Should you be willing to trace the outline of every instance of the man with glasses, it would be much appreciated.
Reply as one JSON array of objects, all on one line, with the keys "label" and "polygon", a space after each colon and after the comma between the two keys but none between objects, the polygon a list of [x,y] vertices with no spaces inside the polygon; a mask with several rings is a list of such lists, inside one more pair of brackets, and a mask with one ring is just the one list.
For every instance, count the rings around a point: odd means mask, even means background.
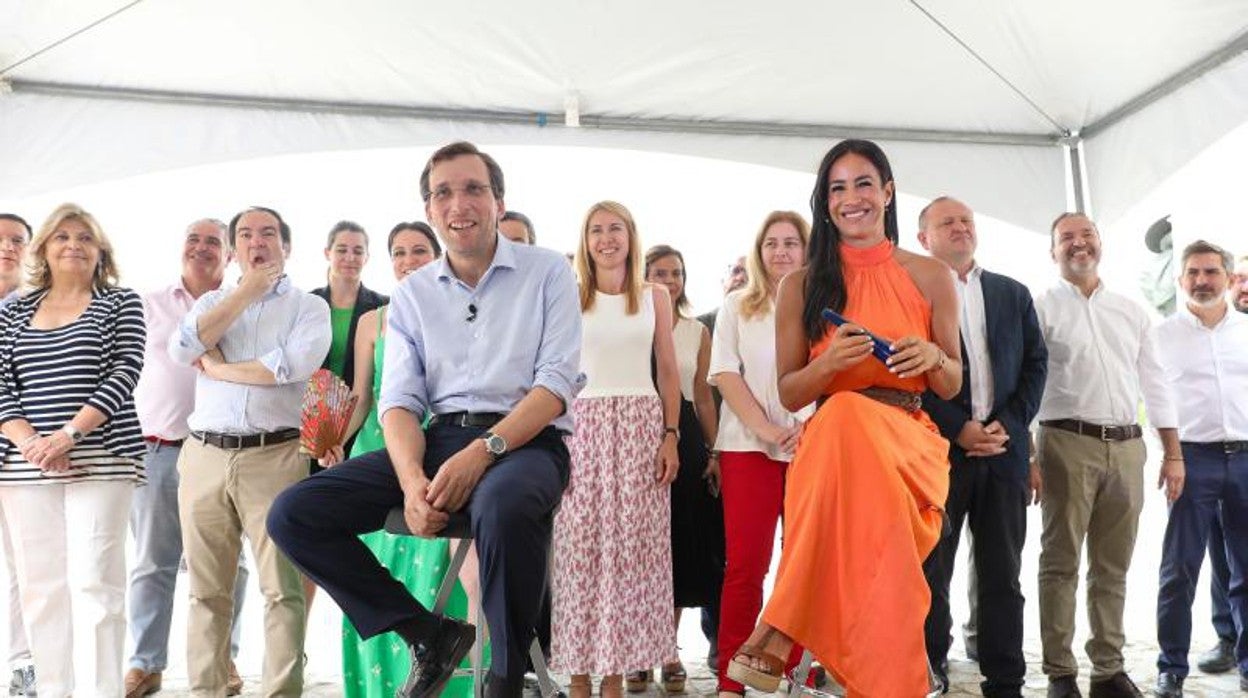
[{"label": "man with glasses", "polygon": [[471,144],[458,141],[435,151],[420,175],[427,217],[447,246],[445,257],[408,276],[392,296],[379,410],[387,449],[352,459],[290,488],[275,502],[267,524],[275,542],[341,607],[364,639],[392,630],[407,643],[413,669],[398,696],[424,698],[436,697],[474,641],[474,626],[429,613],[384,569],[357,536],[381,528],[390,509],[401,506],[410,531],[431,538],[445,527],[451,513],[466,512],[478,551],[483,605],[494,649],[486,692],[492,696],[520,697],[546,579],[554,513],[569,478],[570,458],[562,438],[573,429],[568,407],[586,381],[580,372],[581,312],[573,271],[557,251],[500,242],[496,224],[505,209],[503,172],[496,162]]}]

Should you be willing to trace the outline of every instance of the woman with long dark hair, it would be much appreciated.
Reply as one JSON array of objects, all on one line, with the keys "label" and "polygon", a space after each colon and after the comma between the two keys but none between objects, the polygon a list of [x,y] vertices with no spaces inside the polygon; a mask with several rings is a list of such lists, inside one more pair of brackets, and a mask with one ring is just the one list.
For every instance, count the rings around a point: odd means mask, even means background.
[{"label": "woman with long dark hair", "polygon": [[[961,389],[957,296],[947,268],[939,261],[898,249],[894,179],[885,153],[871,141],[849,140],[837,144],[822,160],[811,202],[814,222],[807,267],[782,281],[777,304],[777,357],[780,399],[790,409],[817,400],[820,407],[807,424],[790,467],[785,497],[785,545],[775,586],[760,623],[730,663],[729,675],[762,691],[776,690],[784,658],[796,642],[807,647],[847,689],[847,696],[914,698],[930,692],[923,628],[930,598],[921,565],[940,537],[948,480],[947,443],[921,408],[920,394],[927,388],[947,400]],[[850,320],[837,327],[825,318],[827,308]],[[875,352],[868,331],[889,348]]]},{"label": "woman with long dark hair", "polygon": [[[680,381],[681,401],[678,448],[680,466],[671,488],[671,531],[675,624],[678,629],[682,608],[717,606],[722,583],[724,558],[723,510],[718,502],[719,476],[718,454],[711,453],[718,429],[718,413],[707,378],[711,348],[710,333],[702,323],[689,315],[691,305],[686,295],[686,269],[681,251],[667,245],[656,245],[645,252],[645,281],[667,287],[674,307],[672,332]],[[662,686],[668,694],[685,691],[687,672],[678,658],[664,663],[661,669]],[[629,692],[647,691],[651,670],[630,672],[627,681]]]}]

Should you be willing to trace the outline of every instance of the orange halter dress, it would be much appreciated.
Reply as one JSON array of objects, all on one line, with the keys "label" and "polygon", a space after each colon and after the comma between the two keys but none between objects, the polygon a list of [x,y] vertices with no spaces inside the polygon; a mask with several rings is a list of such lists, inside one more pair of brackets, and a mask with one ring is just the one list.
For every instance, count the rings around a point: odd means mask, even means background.
[{"label": "orange halter dress", "polygon": [[[921,393],[927,386],[925,377],[898,378],[873,356],[836,375],[826,389],[823,404],[807,423],[789,469],[784,506],[784,546],[774,590],[764,612],[763,620],[810,650],[839,680],[849,695],[876,698],[917,698],[930,690],[923,629],[931,598],[921,566],[941,536],[943,508],[949,487],[948,445],[924,411],[912,412],[871,399],[855,391],[874,386]],[[840,246],[848,299],[843,315],[881,337],[893,340],[912,335],[931,340],[931,305],[893,256],[894,246],[887,241],[866,249]],[[827,348],[832,332],[810,348],[812,359]]]}]

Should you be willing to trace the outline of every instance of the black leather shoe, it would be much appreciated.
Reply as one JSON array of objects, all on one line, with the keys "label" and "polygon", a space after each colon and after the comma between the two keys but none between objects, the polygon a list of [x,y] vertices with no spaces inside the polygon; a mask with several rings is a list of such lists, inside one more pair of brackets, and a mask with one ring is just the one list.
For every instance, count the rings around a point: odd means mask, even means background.
[{"label": "black leather shoe", "polygon": [[1090,684],[1089,698],[1142,698],[1142,693],[1125,672],[1119,672],[1105,679],[1093,680]]},{"label": "black leather shoe", "polygon": [[398,693],[398,698],[430,698],[437,697],[475,641],[475,626],[446,617],[440,617],[437,632],[419,643],[409,645],[411,668],[405,683]]},{"label": "black leather shoe", "polygon": [[1163,672],[1158,675],[1156,686],[1153,692],[1158,698],[1182,698],[1183,694],[1183,678],[1167,672]]},{"label": "black leather shoe", "polygon": [[1227,672],[1236,667],[1236,662],[1233,642],[1220,639],[1217,644],[1198,658],[1197,667],[1200,671],[1209,674],[1215,674]]},{"label": "black leather shoe", "polygon": [[1075,676],[1050,677],[1047,692],[1047,698],[1082,698],[1081,692],[1077,685]]}]

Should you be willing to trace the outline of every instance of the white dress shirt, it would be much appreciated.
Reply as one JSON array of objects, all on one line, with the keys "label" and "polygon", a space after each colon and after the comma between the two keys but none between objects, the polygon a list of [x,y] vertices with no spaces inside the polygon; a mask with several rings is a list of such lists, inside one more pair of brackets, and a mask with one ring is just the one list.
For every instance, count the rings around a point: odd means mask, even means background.
[{"label": "white dress shirt", "polygon": [[[717,314],[707,381],[713,386],[718,385],[717,373],[739,373],[770,422],[788,428],[803,422],[815,411],[812,404],[795,414],[789,411],[779,402],[774,307],[764,314],[745,319],[740,316],[739,307],[744,291],[737,291],[728,295]],[[721,451],[765,453],[770,459],[789,462],[793,455],[761,440],[741,421],[725,400],[720,413],[720,421],[715,449]]]},{"label": "white dress shirt", "polygon": [[1196,442],[1248,441],[1248,316],[1229,308],[1224,318],[1212,327],[1207,327],[1184,305],[1159,325],[1157,333],[1158,346],[1167,381],[1173,386],[1178,410],[1180,440]]},{"label": "white dress shirt", "polygon": [[[283,276],[272,290],[250,305],[234,320],[217,345],[228,363],[257,360],[274,375],[277,384],[272,386],[235,383],[209,378],[201,372],[197,374],[194,410],[187,419],[190,430],[235,434],[251,434],[300,427],[302,399],[308,379],[321,365],[332,341],[329,307],[323,299],[293,287],[288,277]],[[189,365],[206,351],[198,336],[198,318],[221,302],[234,289],[217,289],[200,297],[182,321],[179,330],[170,336],[168,348],[171,358],[177,363]]]},{"label": "white dress shirt", "polygon": [[1158,356],[1148,314],[1140,305],[1124,296],[1105,290],[1103,283],[1088,297],[1066,279],[1059,279],[1058,284],[1037,298],[1035,305],[1040,326],[1049,352],[1047,380],[1037,420],[1074,419],[1101,425],[1127,425],[1137,423],[1139,399],[1142,395],[1149,421],[1156,429],[1177,427],[1177,416]]},{"label": "white dress shirt", "polygon": [[951,270],[959,299],[960,313],[959,325],[968,363],[972,412],[972,419],[982,422],[988,418],[994,405],[994,386],[991,359],[988,348],[985,304],[981,280],[983,269],[976,264],[968,273],[964,282],[955,271]]}]

